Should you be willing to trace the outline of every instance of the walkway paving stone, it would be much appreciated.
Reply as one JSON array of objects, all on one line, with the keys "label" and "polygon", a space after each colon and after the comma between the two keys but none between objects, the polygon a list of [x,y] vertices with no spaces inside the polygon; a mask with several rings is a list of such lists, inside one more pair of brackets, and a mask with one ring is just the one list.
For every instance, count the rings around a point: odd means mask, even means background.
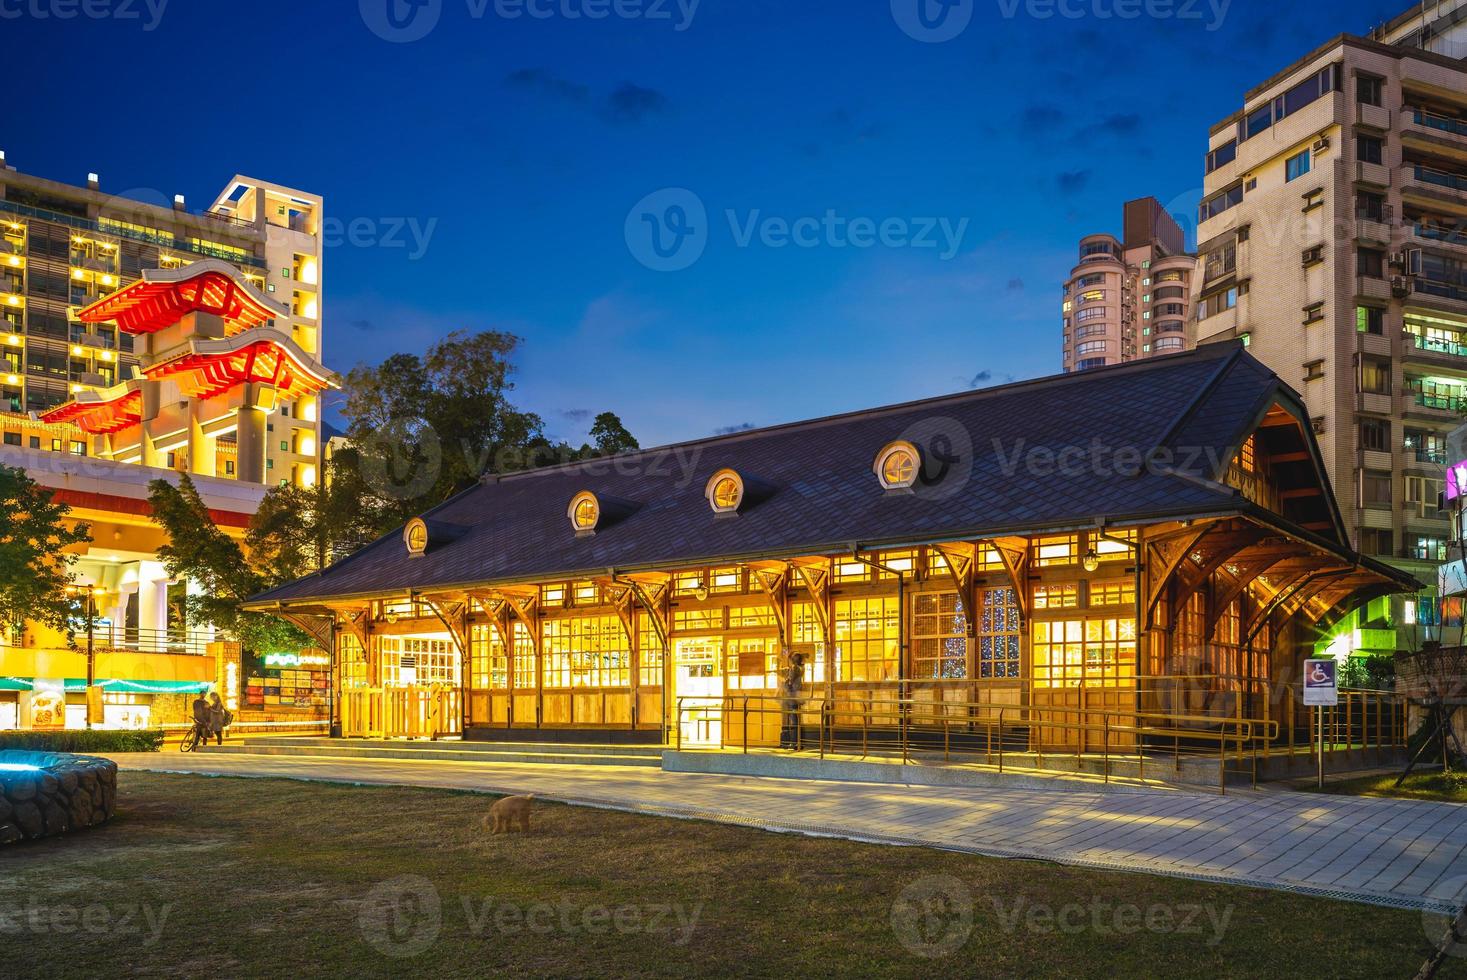
[{"label": "walkway paving stone", "polygon": [[524,793],[569,803],[895,843],[915,843],[996,856],[1033,858],[1075,865],[1155,873],[1290,890],[1376,904],[1454,912],[1467,903],[1467,805],[1420,801],[1321,796],[1282,790],[1235,790],[1224,796],[1169,790],[1146,793],[1108,793],[1071,785],[1037,788],[911,786],[668,772],[647,768],[331,757],[326,748],[320,756],[289,756],[161,753],[114,755],[119,765],[128,769]]}]

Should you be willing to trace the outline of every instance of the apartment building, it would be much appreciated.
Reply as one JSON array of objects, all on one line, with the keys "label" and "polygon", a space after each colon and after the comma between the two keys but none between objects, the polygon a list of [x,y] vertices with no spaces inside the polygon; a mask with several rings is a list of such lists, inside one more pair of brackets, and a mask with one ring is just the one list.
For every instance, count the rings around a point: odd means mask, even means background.
[{"label": "apartment building", "polygon": [[[283,308],[273,320],[311,360],[322,358],[322,197],[237,174],[204,212],[189,211],[181,194],[169,207],[105,193],[95,173],[78,186],[18,172],[0,157],[0,326],[0,433],[5,445],[85,453],[94,451],[88,433],[66,426],[38,432],[35,417],[62,404],[125,384],[137,376],[136,339],[111,322],[83,322],[77,314],[103,297],[136,284],[146,270],[177,270],[210,258],[237,268],[254,288]],[[268,414],[262,483],[312,484],[316,478],[321,409],[314,395],[275,403]],[[238,475],[234,437],[226,434],[215,442],[217,459],[192,461],[190,469],[229,478]],[[191,464],[178,452],[147,462],[178,469]]]},{"label": "apartment building", "polygon": [[1147,197],[1126,202],[1123,209],[1123,237],[1095,233],[1080,240],[1078,261],[1063,286],[1063,371],[1079,371],[1185,349],[1195,257],[1186,252],[1184,232],[1155,198]]},{"label": "apartment building", "polygon": [[[1467,61],[1467,3],[1453,2],[1415,8],[1364,36],[1339,35],[1245,94],[1241,109],[1211,127],[1197,237],[1201,268],[1194,291],[1196,341],[1237,340],[1302,393],[1353,543],[1364,553],[1386,559],[1423,582],[1423,595],[1401,601],[1384,617],[1392,628],[1434,616],[1436,565],[1446,558],[1449,524],[1439,511],[1446,434],[1467,412]],[[1389,631],[1357,640],[1356,648],[1409,649],[1421,637]]]}]

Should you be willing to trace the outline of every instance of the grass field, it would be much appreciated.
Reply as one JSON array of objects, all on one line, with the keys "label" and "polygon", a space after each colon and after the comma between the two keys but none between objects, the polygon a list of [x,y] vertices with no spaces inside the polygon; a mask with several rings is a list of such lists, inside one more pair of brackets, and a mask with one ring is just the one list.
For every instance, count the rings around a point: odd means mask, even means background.
[{"label": "grass field", "polygon": [[[1455,772],[1451,773],[1432,772],[1411,774],[1399,788],[1394,785],[1399,774],[1373,775],[1327,782],[1322,792],[1329,793],[1381,797],[1389,797],[1467,803],[1467,773]],[[1298,788],[1315,791],[1314,782],[1299,783]]]},{"label": "grass field", "polygon": [[[59,839],[12,846],[0,853],[0,957],[6,977],[171,975],[217,978],[239,976],[906,976],[963,975],[1115,977],[1410,976],[1431,951],[1421,914],[1274,892],[911,848],[880,846],[548,804],[537,806],[532,834],[489,837],[479,827],[491,799],[469,793],[123,772],[118,818],[102,828]],[[1466,960],[1452,959],[1441,976],[1467,976]]]}]

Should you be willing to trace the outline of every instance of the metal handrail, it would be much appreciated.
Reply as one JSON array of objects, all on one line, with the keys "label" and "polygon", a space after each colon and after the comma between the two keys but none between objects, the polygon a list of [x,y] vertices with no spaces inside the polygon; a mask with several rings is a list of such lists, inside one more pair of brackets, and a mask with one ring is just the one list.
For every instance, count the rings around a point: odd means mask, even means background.
[{"label": "metal handrail", "polygon": [[[1134,737],[1139,777],[1144,780],[1146,740],[1159,743],[1170,739],[1175,768],[1180,771],[1182,756],[1202,755],[1192,749],[1195,742],[1216,747],[1219,791],[1224,793],[1230,755],[1256,783],[1258,752],[1279,736],[1280,725],[1275,719],[1182,714],[1062,705],[998,705],[982,702],[937,702],[902,698],[859,700],[850,698],[813,696],[800,698],[794,712],[803,718],[815,713],[819,720],[818,751],[822,759],[837,746],[837,720],[859,729],[863,758],[870,753],[873,731],[896,734],[903,764],[911,762],[912,731],[943,731],[944,761],[951,758],[953,725],[970,732],[977,726],[985,729],[984,755],[990,765],[994,759],[994,734],[998,731],[997,764],[1001,773],[1005,763],[1004,731],[1007,723],[1028,729],[1055,730],[1081,737],[1074,739],[1077,767],[1087,752],[1088,735],[1100,733],[1103,779],[1108,783],[1112,773],[1112,756],[1129,757],[1129,753],[1112,753],[1112,735]],[[736,712],[741,720],[742,752],[749,751],[749,715],[789,714],[788,697],[768,694],[723,694],[676,698],[676,747],[681,752],[685,710],[715,711],[725,718]],[[1038,765],[1044,769],[1044,739],[1029,739]],[[795,725],[795,752],[803,749],[803,724]],[[720,733],[719,746],[726,745],[726,734]],[[1095,721],[1077,721],[1082,715]],[[979,708],[985,716],[971,713]]]}]

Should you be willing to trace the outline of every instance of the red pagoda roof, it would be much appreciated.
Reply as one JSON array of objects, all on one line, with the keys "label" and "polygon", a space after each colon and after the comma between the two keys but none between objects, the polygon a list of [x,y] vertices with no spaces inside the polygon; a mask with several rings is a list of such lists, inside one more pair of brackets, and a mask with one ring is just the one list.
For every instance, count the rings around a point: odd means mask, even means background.
[{"label": "red pagoda roof", "polygon": [[71,423],[91,434],[109,434],[121,431],[139,423],[141,419],[142,397],[139,380],[134,379],[104,390],[84,392],[66,402],[40,414],[41,420],[50,423]]},{"label": "red pagoda roof", "polygon": [[126,287],[96,301],[79,311],[77,315],[81,321],[90,323],[114,321],[124,333],[147,334],[169,327],[190,312],[201,311],[218,315],[227,322],[227,333],[235,333],[265,324],[273,318],[289,316],[288,310],[264,295],[233,266],[219,259],[205,259],[180,268],[144,270],[141,278]]},{"label": "red pagoda roof", "polygon": [[290,399],[335,385],[335,377],[280,331],[268,328],[257,328],[221,339],[192,339],[144,369],[148,380],[174,379],[185,396],[209,399],[243,383],[255,382],[272,385]]}]

